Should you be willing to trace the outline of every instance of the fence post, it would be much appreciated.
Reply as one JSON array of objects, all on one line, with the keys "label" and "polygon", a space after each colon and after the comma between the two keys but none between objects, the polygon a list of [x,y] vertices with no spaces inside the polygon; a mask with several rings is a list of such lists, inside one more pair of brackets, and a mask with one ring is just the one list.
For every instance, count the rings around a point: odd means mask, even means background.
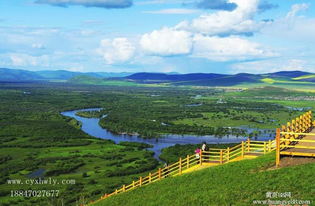
[{"label": "fence post", "polygon": [[280,128],[277,128],[276,131],[276,166],[278,167],[280,163]]},{"label": "fence post", "polygon": [[271,140],[269,140],[268,147],[268,152],[272,151],[271,150],[272,145]]},{"label": "fence post", "polygon": [[123,186],[123,192],[127,191],[126,190],[126,186],[124,184]]},{"label": "fence post", "polygon": [[248,137],[247,144],[247,152],[250,152],[250,139]]},{"label": "fence post", "polygon": [[244,141],[242,141],[241,144],[242,148],[241,157],[244,158]]},{"label": "fence post", "polygon": [[132,182],[133,185],[133,189],[135,186],[135,181],[133,181],[133,184]]},{"label": "fence post", "polygon": [[149,184],[152,180],[152,175],[150,171],[149,176]]},{"label": "fence post", "polygon": [[230,147],[228,147],[227,150],[227,162],[229,162],[230,158]]},{"label": "fence post", "polygon": [[200,160],[200,166],[202,166],[202,150],[200,150],[200,156],[199,154],[200,158],[199,156]]},{"label": "fence post", "polygon": [[223,151],[224,150],[220,149],[220,164],[223,164]]},{"label": "fence post", "polygon": [[189,168],[189,163],[190,159],[189,161],[189,156],[188,154],[186,160],[187,158],[187,168]]},{"label": "fence post", "polygon": [[118,190],[116,188],[115,193],[116,194],[118,194]]},{"label": "fence post", "polygon": [[182,158],[180,156],[179,161],[179,173],[181,176],[182,172]]},{"label": "fence post", "polygon": [[159,168],[158,173],[158,178],[161,179],[161,168]]},{"label": "fence post", "polygon": [[267,145],[265,141],[264,143],[264,154],[266,154],[266,153],[267,147],[266,149]]},{"label": "fence post", "polygon": [[141,188],[142,185],[142,177],[140,177],[139,182]]}]

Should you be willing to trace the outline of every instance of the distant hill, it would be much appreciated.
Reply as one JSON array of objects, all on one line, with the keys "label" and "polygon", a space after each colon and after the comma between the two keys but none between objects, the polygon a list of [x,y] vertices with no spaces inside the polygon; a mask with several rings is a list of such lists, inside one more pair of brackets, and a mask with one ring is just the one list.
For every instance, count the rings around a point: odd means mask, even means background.
[{"label": "distant hill", "polygon": [[24,70],[15,70],[3,68],[0,68],[0,81],[26,81],[37,80],[42,78],[41,76],[33,72]]},{"label": "distant hill", "polygon": [[168,83],[174,85],[183,85],[206,86],[230,86],[242,84],[266,83],[273,84],[281,83],[282,84],[299,84],[304,83],[306,84],[314,82],[314,74],[306,72],[298,71],[283,71],[279,72],[263,74],[256,74],[242,73],[231,75],[226,74],[204,73],[178,74],[152,73],[137,73],[121,78],[121,80],[137,82],[138,83]]},{"label": "distant hill", "polygon": [[279,71],[281,72],[269,73],[265,74],[268,75],[270,77],[285,77],[294,78],[306,75],[308,75],[312,74],[312,73],[300,71]]},{"label": "distant hill", "polygon": [[106,72],[89,72],[85,73],[81,72],[75,72],[63,70],[57,70],[37,71],[33,71],[21,70],[4,68],[0,68],[0,81],[36,81],[40,80],[44,81],[51,80],[68,80],[77,76],[81,76],[84,75],[92,77],[99,78],[122,77],[127,76],[133,74],[124,72],[120,73]]},{"label": "distant hill", "polygon": [[209,73],[210,74],[202,73],[180,74],[175,74],[155,73],[146,73],[142,72],[144,73],[136,73],[129,76],[125,77],[125,79],[135,80],[144,82],[148,81],[152,82],[153,81],[161,82],[166,81],[196,81],[205,79],[218,78],[228,76],[223,74],[219,74]]}]

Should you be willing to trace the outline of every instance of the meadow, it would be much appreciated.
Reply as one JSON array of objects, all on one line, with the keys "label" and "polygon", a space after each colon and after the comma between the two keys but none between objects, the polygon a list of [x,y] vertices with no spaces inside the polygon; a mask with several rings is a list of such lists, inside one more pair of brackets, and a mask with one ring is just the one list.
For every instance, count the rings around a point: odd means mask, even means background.
[{"label": "meadow", "polygon": [[[301,200],[313,203],[315,200],[314,192],[315,188],[314,172],[315,166],[313,163],[274,170],[275,153],[271,153],[252,160],[245,160],[208,168],[179,176],[165,179],[149,185],[144,186],[143,188],[137,189],[113,196],[106,199],[95,204],[95,206],[114,206],[127,205],[132,206],[145,205],[149,206],[158,205],[172,205],[176,206],[203,205],[235,205],[239,206],[248,205],[268,205],[268,203],[263,204],[255,201],[263,201],[268,199],[273,201],[290,200]],[[270,194],[285,194],[289,192],[291,197],[270,196]]]}]

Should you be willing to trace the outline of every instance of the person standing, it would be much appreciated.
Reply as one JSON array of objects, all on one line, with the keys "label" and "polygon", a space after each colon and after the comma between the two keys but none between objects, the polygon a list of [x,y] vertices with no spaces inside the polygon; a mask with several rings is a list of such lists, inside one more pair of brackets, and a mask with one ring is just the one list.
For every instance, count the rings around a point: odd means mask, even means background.
[{"label": "person standing", "polygon": [[[206,143],[207,142],[203,142],[203,143],[201,148],[202,152],[206,152],[208,151],[208,147]],[[207,154],[205,153],[204,159],[207,161],[208,159],[207,155],[211,155],[209,154]]]},{"label": "person standing", "polygon": [[201,146],[202,151],[206,151],[207,147],[206,142],[203,142],[202,147]]}]

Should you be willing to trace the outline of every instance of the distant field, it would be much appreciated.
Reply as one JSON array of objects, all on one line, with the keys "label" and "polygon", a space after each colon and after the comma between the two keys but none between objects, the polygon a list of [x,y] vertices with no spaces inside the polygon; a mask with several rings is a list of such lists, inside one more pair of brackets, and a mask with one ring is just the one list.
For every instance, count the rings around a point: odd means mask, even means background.
[{"label": "distant field", "polygon": [[237,110],[231,110],[232,114],[234,111],[234,115],[230,116],[224,115],[226,114],[221,112],[215,113],[202,113],[203,117],[201,118],[197,118],[177,120],[174,121],[175,124],[184,124],[202,126],[210,126],[219,127],[223,125],[227,127],[237,127],[241,126],[264,129],[273,129],[279,126],[279,123],[284,119],[288,119],[292,118],[292,114],[285,112],[274,112],[276,111],[264,113],[249,111],[242,114],[237,114]]}]

